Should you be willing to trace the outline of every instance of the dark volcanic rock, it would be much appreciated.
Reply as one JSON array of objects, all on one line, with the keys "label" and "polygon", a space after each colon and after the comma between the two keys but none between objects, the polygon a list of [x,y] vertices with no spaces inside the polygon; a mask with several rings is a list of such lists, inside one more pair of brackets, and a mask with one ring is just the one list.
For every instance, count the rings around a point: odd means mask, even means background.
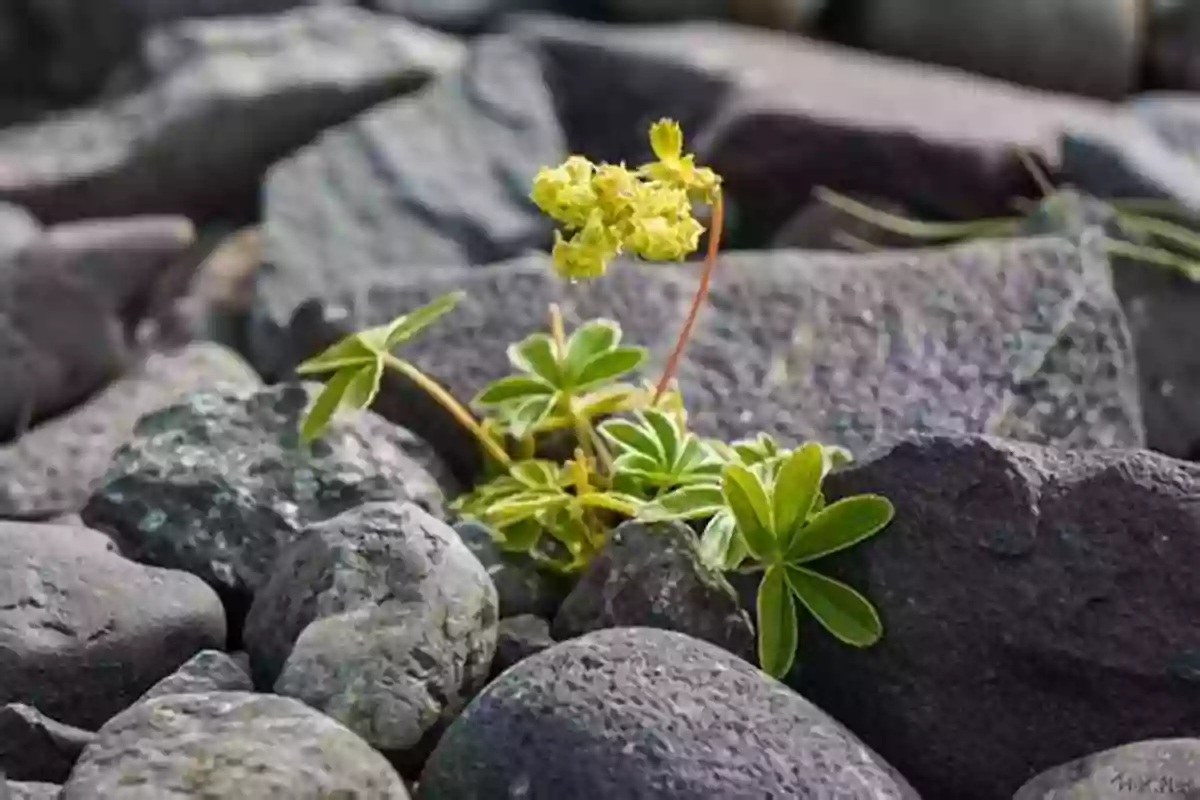
[{"label": "dark volcanic rock", "polygon": [[863,651],[845,647],[805,622],[801,664],[788,681],[887,758],[929,798],[1006,798],[1039,772],[1079,757],[1137,740],[1191,735],[1200,725],[1200,651],[1196,650],[1195,613],[1200,604],[1200,586],[1193,577],[1200,564],[1200,466],[1139,450],[1065,451],[997,439],[927,437],[898,445],[885,456],[827,480],[830,500],[860,492],[880,493],[895,503],[895,519],[889,528],[862,545],[828,558],[820,568],[859,589],[878,607],[885,627],[881,643]]},{"label": "dark volcanic rock", "polygon": [[519,795],[533,799],[583,797],[593,800],[713,800],[747,797],[917,799],[917,795],[886,763],[821,710],[728,652],[680,633],[641,628],[603,630],[558,645],[521,662],[494,681],[449,729],[424,770],[416,797],[426,800],[464,800]]},{"label": "dark volcanic rock", "polygon": [[94,733],[57,722],[27,705],[17,703],[0,707],[0,775],[11,780],[57,783],[64,781],[81,752],[94,738]]},{"label": "dark volcanic rock", "polygon": [[[357,9],[324,7],[297,10],[280,16],[184,21],[155,33],[145,42],[146,86],[137,92],[0,132],[0,197],[22,204],[45,220],[171,212],[202,216],[253,210],[259,179],[269,165],[323,130],[381,101],[417,88],[432,76],[455,66],[462,57],[461,44],[440,34],[405,21]],[[110,7],[110,0],[98,0],[92,7]]]},{"label": "dark volcanic rock", "polygon": [[1151,800],[1190,800],[1200,792],[1200,739],[1173,739],[1138,742],[1088,756],[1049,770],[1022,786],[1012,800],[1054,800],[1065,797],[1085,797],[1091,800],[1123,800],[1147,798]]}]

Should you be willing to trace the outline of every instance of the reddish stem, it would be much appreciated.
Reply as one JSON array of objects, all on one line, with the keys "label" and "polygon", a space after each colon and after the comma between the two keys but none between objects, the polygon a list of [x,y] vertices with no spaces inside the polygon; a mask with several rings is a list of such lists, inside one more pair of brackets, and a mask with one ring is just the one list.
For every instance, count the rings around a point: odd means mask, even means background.
[{"label": "reddish stem", "polygon": [[687,317],[676,341],[674,349],[658,382],[652,402],[654,406],[666,391],[675,375],[700,310],[708,295],[711,279],[716,263],[723,223],[724,210],[722,196],[718,194],[712,206],[713,211],[706,254],[699,285],[693,300]]}]

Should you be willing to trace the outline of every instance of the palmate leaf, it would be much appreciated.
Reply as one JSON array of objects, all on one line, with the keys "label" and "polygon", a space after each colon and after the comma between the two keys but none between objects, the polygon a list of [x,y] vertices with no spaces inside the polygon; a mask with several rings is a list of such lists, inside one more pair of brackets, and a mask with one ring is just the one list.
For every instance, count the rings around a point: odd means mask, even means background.
[{"label": "palmate leaf", "polygon": [[597,356],[585,365],[574,382],[569,387],[576,391],[587,391],[609,382],[636,369],[647,358],[647,350],[639,347],[621,347]]},{"label": "palmate leaf", "polygon": [[554,387],[538,377],[520,375],[503,378],[488,384],[471,402],[475,405],[491,406],[525,400],[534,397],[553,395],[555,391]]},{"label": "palmate leaf", "polygon": [[882,636],[883,627],[877,611],[861,594],[845,584],[802,567],[788,565],[785,569],[786,581],[791,592],[828,631],[842,642],[857,647],[867,647],[877,642]]},{"label": "palmate leaf", "polygon": [[302,376],[334,371],[366,365],[379,359],[378,353],[366,343],[362,335],[357,333],[348,336],[319,354],[299,364],[295,369],[296,374]]},{"label": "palmate leaf", "polygon": [[807,524],[798,529],[790,541],[784,557],[788,563],[799,564],[814,560],[848,548],[879,532],[891,521],[894,511],[892,504],[887,499],[877,495],[864,494],[848,497],[831,504],[809,519]]},{"label": "palmate leaf", "polygon": [[724,469],[722,487],[725,501],[733,516],[740,534],[749,553],[760,561],[770,563],[778,549],[778,543],[773,529],[771,505],[766,491],[760,479],[748,468],[739,464],[729,464]]},{"label": "palmate leaf", "polygon": [[326,430],[339,408],[366,409],[373,402],[379,391],[383,367],[377,359],[356,367],[346,367],[335,373],[327,382],[304,416],[301,426],[301,439],[306,442],[314,441]]},{"label": "palmate leaf", "polygon": [[765,572],[758,590],[757,601],[758,655],[761,668],[774,678],[782,678],[791,668],[794,662],[798,640],[798,624],[793,594],[787,582],[784,569],[777,565],[768,568]]},{"label": "palmate leaf", "polygon": [[697,484],[681,487],[669,492],[644,505],[638,516],[648,521],[685,520],[711,518],[725,506],[724,496],[719,486],[715,484]]},{"label": "palmate leaf", "polygon": [[556,388],[561,387],[563,383],[561,372],[553,341],[550,336],[544,333],[535,333],[508,348],[508,357],[511,363],[516,369],[538,378]]},{"label": "palmate leaf", "polygon": [[613,320],[601,319],[587,322],[575,329],[567,340],[567,347],[561,370],[568,383],[575,385],[589,362],[614,348],[619,344],[621,337],[621,327]]},{"label": "palmate leaf", "polygon": [[466,292],[456,291],[441,295],[425,305],[396,318],[386,328],[382,349],[388,351],[412,338],[450,311],[465,297]]},{"label": "palmate leaf", "polygon": [[738,535],[738,530],[735,520],[727,507],[716,513],[707,523],[700,538],[698,551],[703,562],[717,569],[728,571],[737,570],[748,556],[742,537]]},{"label": "palmate leaf", "polygon": [[775,477],[772,493],[773,497],[774,524],[783,549],[787,549],[796,531],[807,519],[820,492],[824,463],[822,447],[818,444],[810,443],[794,451],[783,460]]}]

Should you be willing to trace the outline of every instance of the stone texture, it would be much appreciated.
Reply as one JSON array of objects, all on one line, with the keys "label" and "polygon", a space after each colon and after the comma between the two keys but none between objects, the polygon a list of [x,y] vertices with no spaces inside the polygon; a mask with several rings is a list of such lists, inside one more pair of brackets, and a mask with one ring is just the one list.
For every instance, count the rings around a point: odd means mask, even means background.
[{"label": "stone texture", "polygon": [[162,679],[141,696],[139,703],[167,695],[178,694],[205,694],[215,692],[248,692],[253,690],[253,684],[245,669],[231,656],[219,650],[203,650],[195,655],[172,674]]},{"label": "stone texture", "polygon": [[1188,0],[1152,0],[1146,4],[1148,16],[1147,62],[1150,79],[1155,87],[1173,91],[1195,92],[1200,90],[1200,7]]},{"label": "stone texture", "polygon": [[1143,4],[1134,0],[1011,0],[1000,5],[989,0],[958,0],[950,4],[932,0],[859,0],[845,14],[840,26],[843,37],[851,43],[878,52],[960,68],[1035,87],[1109,99],[1121,99],[1138,88],[1143,56]]},{"label": "stone texture", "polygon": [[187,570],[242,601],[264,582],[277,553],[305,526],[374,499],[410,499],[436,514],[442,514],[443,492],[439,483],[437,462],[419,439],[370,413],[338,416],[322,438],[307,446],[299,441],[300,419],[316,392],[312,384],[283,383],[263,389],[245,388],[191,393],[178,402],[142,417],[131,440],[115,452],[110,468],[80,514],[87,525],[111,533],[125,552],[145,562]]},{"label": "stone texture", "polygon": [[1047,771],[1022,786],[1012,800],[1053,800],[1066,797],[1086,797],[1093,800],[1187,800],[1200,792],[1200,742],[1194,738],[1137,742],[1082,758]]},{"label": "stone texture", "polygon": [[544,619],[530,614],[500,619],[497,629],[497,638],[496,651],[492,666],[491,675],[493,679],[505,670],[526,659],[554,645],[555,641],[550,632],[550,624]]},{"label": "stone texture", "polygon": [[487,37],[474,45],[462,70],[449,75],[418,96],[385,104],[336,129],[273,167],[264,187],[265,258],[271,266],[258,283],[257,321],[250,342],[253,363],[268,376],[284,368],[275,336],[299,304],[313,296],[325,297],[359,277],[409,269],[482,263],[509,257],[549,241],[550,224],[527,199],[527,187],[538,167],[560,160],[564,152],[552,100],[542,80],[537,54],[517,38]]},{"label": "stone texture", "polygon": [[738,604],[738,596],[722,574],[705,566],[699,557],[696,534],[683,523],[648,524],[635,521],[622,524],[611,533],[605,547],[588,565],[559,610],[552,627],[554,638],[560,641],[604,628],[649,627],[678,631],[716,645],[747,660],[755,659],[755,633],[751,618]]},{"label": "stone texture", "polygon": [[499,617],[504,618],[530,614],[549,619],[553,617],[570,589],[569,580],[537,568],[531,560],[519,554],[504,553],[497,545],[490,529],[481,523],[469,520],[456,523],[455,531],[484,567],[495,585],[499,600]]},{"label": "stone texture", "polygon": [[0,257],[4,257],[10,254],[18,252],[36,239],[41,231],[41,226],[35,217],[22,207],[6,203],[0,203]]},{"label": "stone texture", "polygon": [[65,780],[72,766],[83,750],[94,738],[94,733],[57,722],[27,705],[16,703],[0,707],[0,774],[10,780],[37,782],[60,783]]},{"label": "stone texture", "polygon": [[0,703],[24,703],[62,723],[92,730],[137,699],[149,687],[202,649],[223,646],[226,636],[225,614],[217,595],[199,579],[185,573],[141,565],[118,555],[107,538],[85,528],[0,522],[0,660]]},{"label": "stone texture", "polygon": [[[7,786],[8,795],[4,800],[58,800],[61,789],[60,785],[42,782],[30,782],[8,781]],[[0,791],[3,791],[3,784],[0,784]]]},{"label": "stone texture", "polygon": [[[199,216],[253,208],[259,177],[272,162],[304,143],[326,127],[343,121],[373,104],[421,86],[430,77],[456,65],[463,55],[457,42],[402,20],[352,8],[318,7],[270,17],[183,21],[148,36],[143,49],[147,80],[140,91],[0,132],[0,197],[26,206],[45,221],[102,215],[173,212]],[[106,0],[91,6],[111,6]]]},{"label": "stone texture", "polygon": [[256,386],[261,383],[255,372],[233,352],[212,343],[196,342],[173,352],[151,353],[137,367],[63,415],[40,424],[9,444],[0,446],[0,517],[32,514],[39,512],[73,512],[81,509],[109,466],[114,451],[132,437],[137,419],[173,403],[189,392],[214,389],[222,385]]},{"label": "stone texture", "polygon": [[881,493],[895,504],[895,517],[888,529],[857,547],[822,560],[821,571],[856,587],[877,606],[885,627],[882,641],[865,651],[845,647],[804,619],[800,663],[788,682],[879,752],[928,797],[1007,798],[1035,774],[1080,756],[1141,739],[1187,736],[1200,725],[1195,618],[1200,589],[1191,577],[1200,561],[1200,467],[1150,452],[1120,450],[1070,451],[981,437],[923,437],[899,445],[884,456],[826,479],[829,500],[863,492]]},{"label": "stone texture", "polygon": [[[777,251],[728,253],[720,259],[708,306],[702,311],[678,375],[693,427],[701,434],[736,439],[765,430],[785,441],[817,440],[844,445],[860,456],[912,431],[999,432],[1082,447],[1144,444],[1131,342],[1107,279],[1107,264],[1094,241],[1079,244],[1047,238],[987,241],[940,249],[855,255]],[[553,276],[545,258],[532,257],[480,270],[363,283],[340,304],[344,317],[323,318],[312,305],[299,314],[291,331],[298,350],[314,352],[338,337],[335,332],[377,324],[449,290],[464,290],[468,295],[450,314],[405,345],[404,355],[465,399],[490,381],[510,373],[504,349],[534,330],[544,330],[547,303],[559,302],[569,327],[601,315],[621,323],[626,341],[648,346],[652,354],[644,375],[655,375],[672,347],[695,286],[695,268],[619,263],[602,280],[570,286]],[[388,418],[423,432],[455,469],[478,460],[478,446],[410,383],[387,380],[375,409]]]},{"label": "stone texture", "polygon": [[424,800],[452,800],[520,794],[529,798],[586,797],[596,800],[710,800],[739,797],[830,797],[916,800],[917,795],[885,762],[815,706],[722,649],[676,632],[640,628],[608,629],[557,645],[516,665],[491,684],[449,729],[423,773],[416,796]]},{"label": "stone texture", "polygon": [[[460,34],[478,34],[498,24],[506,14],[535,10],[549,10],[562,4],[556,0],[366,0],[365,5],[379,10],[401,15],[420,24]],[[590,4],[594,5],[600,0],[574,0],[569,10],[577,14]]]},{"label": "stone texture", "polygon": [[62,790],[61,800],[127,800],[204,795],[227,798],[287,797],[296,800],[321,800],[335,796],[409,800],[403,781],[381,755],[339,723],[289,698],[238,692],[216,692],[204,694],[172,695],[136,705],[113,718],[100,731],[96,742],[84,753]]},{"label": "stone texture", "polygon": [[28,427],[78,404],[121,374],[131,362],[130,336],[144,312],[155,281],[194,242],[194,231],[187,219],[154,216],[124,219],[101,219],[56,226],[47,230],[0,265],[0,362],[7,374],[19,374],[24,379],[7,383],[0,393],[0,440],[8,439]]},{"label": "stone texture", "polygon": [[483,567],[449,526],[410,503],[368,503],[304,530],[279,557],[265,586],[257,593],[246,620],[245,641],[257,682],[282,695],[295,697],[344,724],[414,775],[441,730],[485,683],[494,654],[497,616],[497,592]]}]

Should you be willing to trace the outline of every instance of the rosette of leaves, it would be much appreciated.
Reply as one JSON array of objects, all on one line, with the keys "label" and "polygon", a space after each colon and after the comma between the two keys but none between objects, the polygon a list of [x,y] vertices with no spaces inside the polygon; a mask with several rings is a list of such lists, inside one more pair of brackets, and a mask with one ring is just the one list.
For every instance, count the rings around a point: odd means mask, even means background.
[{"label": "rosette of leaves", "polygon": [[[763,573],[756,601],[759,661],[765,672],[780,678],[792,668],[798,644],[798,610],[804,608],[829,632],[845,644],[867,648],[882,636],[882,624],[875,608],[856,589],[812,569],[812,562],[857,544],[882,530],[892,519],[895,509],[887,499],[873,494],[855,495],[826,505],[821,492],[821,482],[829,467],[829,458],[821,444],[811,443],[794,450],[775,462],[763,461],[756,465],[729,462],[722,471],[721,490],[730,521],[730,540],[739,544],[725,547],[725,568]],[[754,563],[747,569],[744,564],[748,559]]]},{"label": "rosette of leaves", "polygon": [[532,435],[560,429],[576,429],[585,448],[594,446],[590,429],[583,424],[600,416],[617,413],[633,407],[644,392],[637,386],[617,381],[641,365],[647,354],[644,348],[621,345],[621,328],[615,321],[600,319],[581,324],[562,344],[548,333],[535,333],[508,348],[507,356],[517,374],[492,382],[475,397],[471,404],[487,410],[492,419],[517,440],[527,442]]}]

